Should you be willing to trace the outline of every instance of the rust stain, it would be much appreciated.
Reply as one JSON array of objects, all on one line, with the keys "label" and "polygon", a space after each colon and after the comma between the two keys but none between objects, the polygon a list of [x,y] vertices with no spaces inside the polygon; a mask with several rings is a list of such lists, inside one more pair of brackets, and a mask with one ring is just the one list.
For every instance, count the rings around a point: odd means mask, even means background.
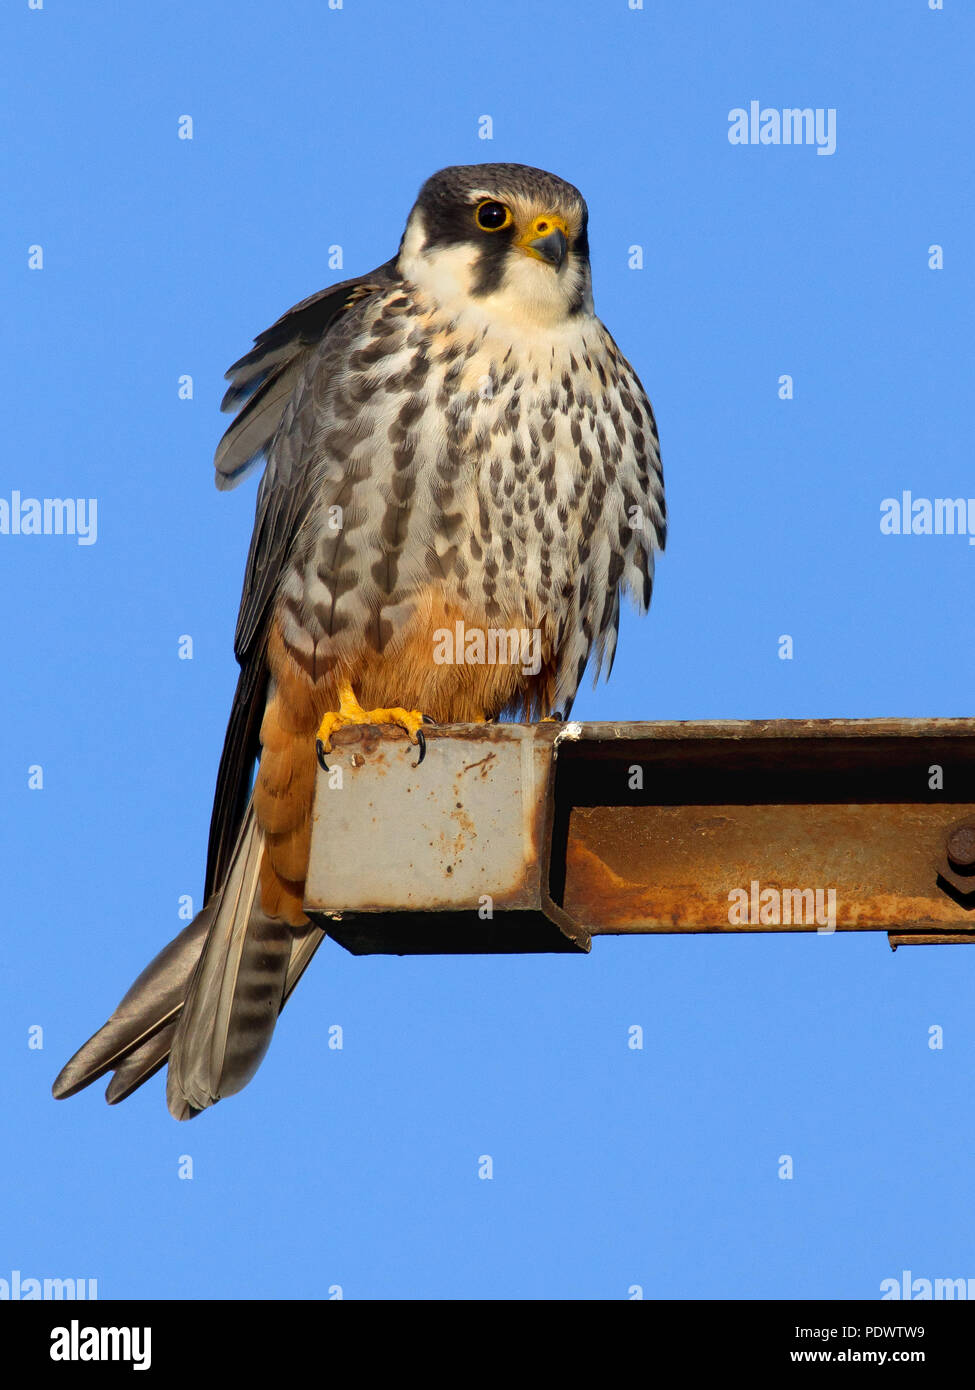
[{"label": "rust stain", "polygon": [[485,757],[476,762],[466,765],[461,771],[459,775],[464,776],[468,772],[477,769],[481,769],[481,775],[482,779],[486,776],[491,766],[496,760],[496,754],[490,751]]},{"label": "rust stain", "polygon": [[[816,921],[796,924],[729,923],[728,888],[715,886],[710,892],[683,876],[670,876],[664,868],[652,884],[624,878],[582,842],[569,838],[566,859],[565,909],[596,934],[683,931],[739,932],[817,930]],[[883,930],[914,925],[936,927],[942,924],[964,934],[968,927],[975,933],[975,915],[936,890],[932,881],[931,894],[892,890],[885,892],[839,879],[817,885],[836,890],[836,930]],[[746,888],[759,877],[762,889],[812,886],[808,882],[795,884],[780,874],[759,874],[754,859],[737,864],[724,863],[725,883]]]},{"label": "rust stain", "polygon": [[[594,933],[678,929],[687,929],[691,923],[708,924],[715,918],[714,898],[703,897],[691,886],[684,884],[675,890],[649,889],[646,885],[625,880],[583,844],[570,838],[567,848],[564,908]],[[728,927],[726,907],[724,927]]]},{"label": "rust stain", "polygon": [[921,944],[975,944],[975,932],[969,934],[944,932],[936,934],[918,933],[902,934],[888,933],[888,940],[892,950],[896,950],[899,946]]},{"label": "rust stain", "polygon": [[474,839],[477,833],[477,828],[473,820],[464,808],[461,802],[457,802],[454,810],[452,814],[452,819],[457,823],[461,830]]}]

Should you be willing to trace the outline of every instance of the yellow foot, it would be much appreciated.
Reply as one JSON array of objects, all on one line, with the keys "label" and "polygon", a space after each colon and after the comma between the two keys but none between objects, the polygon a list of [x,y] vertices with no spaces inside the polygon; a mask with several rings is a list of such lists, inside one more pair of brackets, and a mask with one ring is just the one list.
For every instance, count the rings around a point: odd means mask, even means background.
[{"label": "yellow foot", "polygon": [[423,762],[427,748],[422,730],[424,715],[418,710],[409,711],[399,707],[379,708],[367,711],[361,707],[349,682],[342,680],[339,684],[340,706],[339,711],[329,711],[323,717],[316,737],[316,751],[320,765],[327,771],[324,755],[331,750],[331,737],[337,729],[351,725],[374,724],[394,724],[404,729],[408,734],[411,742],[420,747],[420,753],[416,766]]}]

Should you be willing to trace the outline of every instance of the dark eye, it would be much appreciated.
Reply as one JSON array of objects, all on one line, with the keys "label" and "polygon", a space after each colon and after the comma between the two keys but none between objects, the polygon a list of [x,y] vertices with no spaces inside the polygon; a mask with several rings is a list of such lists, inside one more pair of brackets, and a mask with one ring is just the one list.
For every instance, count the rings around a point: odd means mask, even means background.
[{"label": "dark eye", "polygon": [[508,226],[513,220],[510,211],[504,204],[494,201],[485,201],[478,205],[475,216],[477,224],[484,231],[496,231]]}]

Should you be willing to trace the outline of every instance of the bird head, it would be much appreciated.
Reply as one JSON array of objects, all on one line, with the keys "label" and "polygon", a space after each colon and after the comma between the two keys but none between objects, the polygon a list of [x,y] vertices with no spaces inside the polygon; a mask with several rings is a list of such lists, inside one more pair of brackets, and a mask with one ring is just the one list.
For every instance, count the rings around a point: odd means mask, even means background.
[{"label": "bird head", "polygon": [[592,310],[586,203],[576,187],[545,171],[513,163],[447,167],[432,176],[422,187],[407,224],[396,263],[401,274],[453,316],[470,316],[525,325],[554,325]]}]

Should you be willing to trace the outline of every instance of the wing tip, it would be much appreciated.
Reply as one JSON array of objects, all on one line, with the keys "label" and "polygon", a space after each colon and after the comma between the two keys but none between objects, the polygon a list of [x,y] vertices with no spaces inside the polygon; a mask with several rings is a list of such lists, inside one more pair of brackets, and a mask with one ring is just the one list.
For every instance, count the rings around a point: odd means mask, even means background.
[{"label": "wing tip", "polygon": [[52,1085],[52,1095],[54,1099],[59,1100],[70,1098],[96,1081],[111,1068],[111,1060],[106,1060],[100,1063],[93,1063],[88,1056],[94,1037],[73,1055],[61,1070]]},{"label": "wing tip", "polygon": [[55,1100],[61,1100],[71,1097],[83,1088],[83,1084],[74,1085],[66,1075],[67,1067],[58,1076],[52,1085],[52,1095]]},{"label": "wing tip", "polygon": [[229,459],[230,449],[221,451],[219,447],[214,461],[215,485],[218,491],[227,492],[236,488],[257,465],[263,454],[263,448],[244,461]]}]

